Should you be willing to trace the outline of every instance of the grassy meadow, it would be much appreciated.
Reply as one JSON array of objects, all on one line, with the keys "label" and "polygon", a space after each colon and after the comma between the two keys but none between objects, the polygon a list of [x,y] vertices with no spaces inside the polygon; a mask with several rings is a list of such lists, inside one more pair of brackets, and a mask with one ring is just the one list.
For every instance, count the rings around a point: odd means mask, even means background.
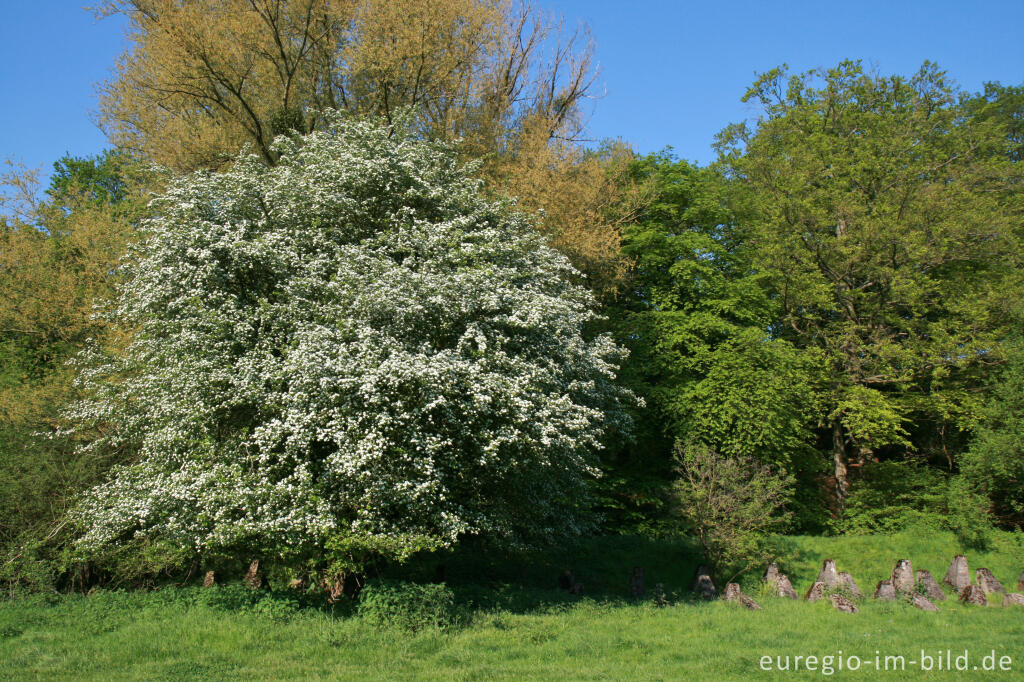
[{"label": "grassy meadow", "polygon": [[[949,600],[940,603],[941,613],[924,613],[902,603],[862,602],[860,614],[837,613],[826,603],[810,604],[766,597],[758,588],[758,576],[743,576],[746,591],[760,601],[764,611],[750,612],[723,602],[695,603],[684,590],[693,568],[691,552],[672,543],[619,537],[596,539],[572,550],[573,567],[587,591],[581,599],[552,588],[558,574],[553,569],[567,558],[553,555],[483,561],[479,555],[446,557],[447,579],[455,594],[459,617],[456,626],[412,631],[370,625],[349,603],[317,604],[277,590],[254,594],[237,585],[169,587],[148,592],[102,591],[89,596],[21,595],[0,603],[0,679],[147,679],[426,679],[449,680],[517,679],[785,679],[790,676],[905,679],[954,679],[960,676],[1019,679],[1024,669],[1024,609],[966,607]],[[822,558],[833,557],[868,593],[899,558],[908,557],[940,578],[958,546],[952,534],[915,532],[889,536],[831,538],[779,537],[780,563],[800,593],[807,590]],[[986,566],[1012,591],[1024,565],[1021,536],[999,533],[985,551],[966,551],[972,570]],[[670,606],[658,606],[653,598],[633,603],[624,597],[631,565],[645,566],[649,594],[657,581],[663,583]],[[969,651],[970,672],[919,671],[921,652]],[[819,656],[815,671],[762,671],[759,660],[764,656]],[[833,657],[831,676],[823,673],[821,656],[840,656],[862,660],[859,671],[839,670]],[[1010,671],[975,671],[993,651],[1012,660]],[[875,671],[875,656],[904,655],[904,670]],[[403,568],[406,579],[428,570],[430,561]]]}]

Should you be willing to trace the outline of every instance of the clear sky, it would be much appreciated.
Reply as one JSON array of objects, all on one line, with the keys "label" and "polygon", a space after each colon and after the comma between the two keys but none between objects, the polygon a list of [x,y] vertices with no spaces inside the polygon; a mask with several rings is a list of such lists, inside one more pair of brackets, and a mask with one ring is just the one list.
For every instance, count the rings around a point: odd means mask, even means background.
[{"label": "clear sky", "polygon": [[[680,157],[704,163],[714,158],[710,146],[715,133],[728,123],[746,118],[751,112],[738,101],[756,74],[785,62],[797,71],[830,66],[845,58],[860,59],[884,73],[912,74],[926,58],[940,64],[965,90],[978,91],[986,79],[1017,85],[1024,83],[1024,0],[861,0],[857,2],[794,0],[706,0],[702,2],[662,0],[535,0],[565,16],[568,27],[581,20],[590,24],[601,72],[598,89],[604,96],[593,102],[589,128],[593,138],[622,137],[643,153],[672,146]],[[45,170],[65,152],[83,156],[103,150],[106,139],[91,121],[95,107],[94,84],[105,80],[124,43],[120,18],[98,21],[74,0],[6,0],[4,21],[0,23],[0,90],[5,96],[0,111],[0,158],[12,157]]]}]

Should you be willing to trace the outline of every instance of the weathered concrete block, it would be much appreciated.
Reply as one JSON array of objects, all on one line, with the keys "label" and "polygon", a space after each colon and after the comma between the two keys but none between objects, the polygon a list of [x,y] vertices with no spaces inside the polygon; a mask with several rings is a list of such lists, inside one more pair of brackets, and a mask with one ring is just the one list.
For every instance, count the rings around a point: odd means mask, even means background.
[{"label": "weathered concrete block", "polygon": [[948,585],[960,596],[964,589],[971,584],[971,579],[967,560],[965,556],[956,554],[942,582]]},{"label": "weathered concrete block", "polygon": [[854,603],[845,597],[839,594],[830,594],[830,600],[834,608],[839,611],[849,613],[858,613],[859,610]]},{"label": "weathered concrete block", "polygon": [[933,602],[945,600],[946,596],[941,587],[929,571],[925,570],[918,570],[915,574],[916,580],[919,585],[924,587],[927,598]]},{"label": "weathered concrete block", "polygon": [[969,585],[961,592],[960,600],[962,603],[980,606],[987,606],[988,602],[987,597],[982,588],[976,585]]},{"label": "weathered concrete block", "polygon": [[717,591],[712,580],[709,567],[702,565],[696,569],[692,590],[700,595],[702,599],[711,600],[717,597]]},{"label": "weathered concrete block", "polygon": [[805,600],[812,603],[817,601],[823,598],[827,589],[825,583],[820,581],[815,581],[805,596]]},{"label": "weathered concrete block", "polygon": [[824,584],[826,588],[831,588],[835,586],[839,583],[839,577],[836,568],[836,563],[834,559],[826,559],[823,563],[818,575],[816,582],[820,582]]},{"label": "weathered concrete block", "polygon": [[797,599],[798,597],[790,581],[786,575],[780,572],[776,564],[774,562],[769,565],[764,577],[765,582],[771,587],[777,596],[785,598]]},{"label": "weathered concrete block", "polygon": [[995,577],[988,568],[979,568],[976,572],[976,582],[986,594],[996,593],[997,592],[1005,595],[1007,591]]},{"label": "weathered concrete block", "polygon": [[842,589],[852,598],[862,598],[863,596],[857,584],[850,573],[845,571],[838,573],[838,586]]},{"label": "weathered concrete block", "polygon": [[891,578],[894,589],[898,592],[908,593],[913,591],[914,587],[914,573],[910,559],[900,559],[897,563],[892,572]]},{"label": "weathered concrete block", "polygon": [[725,601],[733,602],[738,604],[749,610],[761,610],[761,607],[750,597],[742,592],[740,586],[736,583],[727,583],[723,597]]},{"label": "weathered concrete block", "polygon": [[913,597],[913,604],[916,608],[927,611],[938,612],[939,608],[926,597],[916,592]]},{"label": "weathered concrete block", "polygon": [[884,579],[878,583],[874,592],[873,597],[881,600],[894,601],[896,598],[896,592],[891,579]]}]

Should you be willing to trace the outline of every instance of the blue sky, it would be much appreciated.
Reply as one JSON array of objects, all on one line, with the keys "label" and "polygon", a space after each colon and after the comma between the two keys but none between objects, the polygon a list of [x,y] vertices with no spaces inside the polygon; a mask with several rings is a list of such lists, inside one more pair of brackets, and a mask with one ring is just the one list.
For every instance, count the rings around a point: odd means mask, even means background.
[{"label": "blue sky", "polygon": [[[569,27],[581,20],[590,24],[601,72],[597,89],[604,95],[592,103],[589,129],[593,138],[620,137],[644,153],[672,146],[680,157],[705,163],[714,158],[710,146],[717,130],[752,113],[739,99],[756,74],[785,62],[795,71],[830,66],[845,58],[860,59],[886,73],[912,74],[926,58],[937,62],[966,90],[977,91],[987,79],[1018,85],[1024,82],[1024,0],[979,0],[972,4],[959,0],[838,2],[725,0],[713,2],[675,2],[668,0],[536,0],[539,4],[564,15]],[[0,112],[0,158],[12,157],[45,170],[65,152],[85,156],[103,150],[106,141],[90,117],[96,106],[93,85],[104,80],[124,44],[120,18],[98,21],[77,3],[57,0],[11,1],[5,5],[5,21],[0,24],[0,90],[6,97]]]},{"label": "blue sky", "polygon": [[715,158],[710,146],[716,133],[728,123],[743,120],[754,112],[739,101],[756,74],[786,63],[796,72],[834,65],[844,59],[858,59],[886,74],[914,74],[925,59],[937,62],[964,90],[979,91],[986,80],[1018,85],[1024,82],[1024,0],[955,0],[859,0],[852,2],[793,0],[716,0],[700,2],[661,0],[606,1],[600,0],[551,0],[568,21],[577,16],[591,25],[603,76],[605,96],[596,102],[590,126],[595,137],[622,137],[643,153],[671,145],[680,157],[705,163]]}]

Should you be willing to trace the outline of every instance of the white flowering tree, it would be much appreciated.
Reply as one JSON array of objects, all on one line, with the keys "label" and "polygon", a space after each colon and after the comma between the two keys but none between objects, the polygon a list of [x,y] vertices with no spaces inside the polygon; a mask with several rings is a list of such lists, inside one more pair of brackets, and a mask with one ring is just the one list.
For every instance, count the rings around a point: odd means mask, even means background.
[{"label": "white flowering tree", "polygon": [[130,264],[113,314],[133,335],[122,355],[87,360],[82,376],[91,397],[72,411],[79,423],[103,426],[104,437],[89,447],[119,447],[135,453],[131,462],[116,469],[107,483],[89,491],[78,510],[82,550],[99,549],[138,540],[156,540],[203,554],[307,555],[332,547],[353,547],[393,557],[450,544],[463,534],[478,534],[516,543],[581,531],[587,478],[595,473],[595,453],[608,430],[628,425],[623,403],[633,398],[613,383],[623,353],[607,336],[587,337],[593,302],[564,257],[544,244],[526,215],[481,197],[479,185],[449,150],[370,123],[334,118],[330,130],[275,142],[281,161],[269,168],[254,157],[241,157],[226,173],[185,176],[154,202],[143,240]]}]

